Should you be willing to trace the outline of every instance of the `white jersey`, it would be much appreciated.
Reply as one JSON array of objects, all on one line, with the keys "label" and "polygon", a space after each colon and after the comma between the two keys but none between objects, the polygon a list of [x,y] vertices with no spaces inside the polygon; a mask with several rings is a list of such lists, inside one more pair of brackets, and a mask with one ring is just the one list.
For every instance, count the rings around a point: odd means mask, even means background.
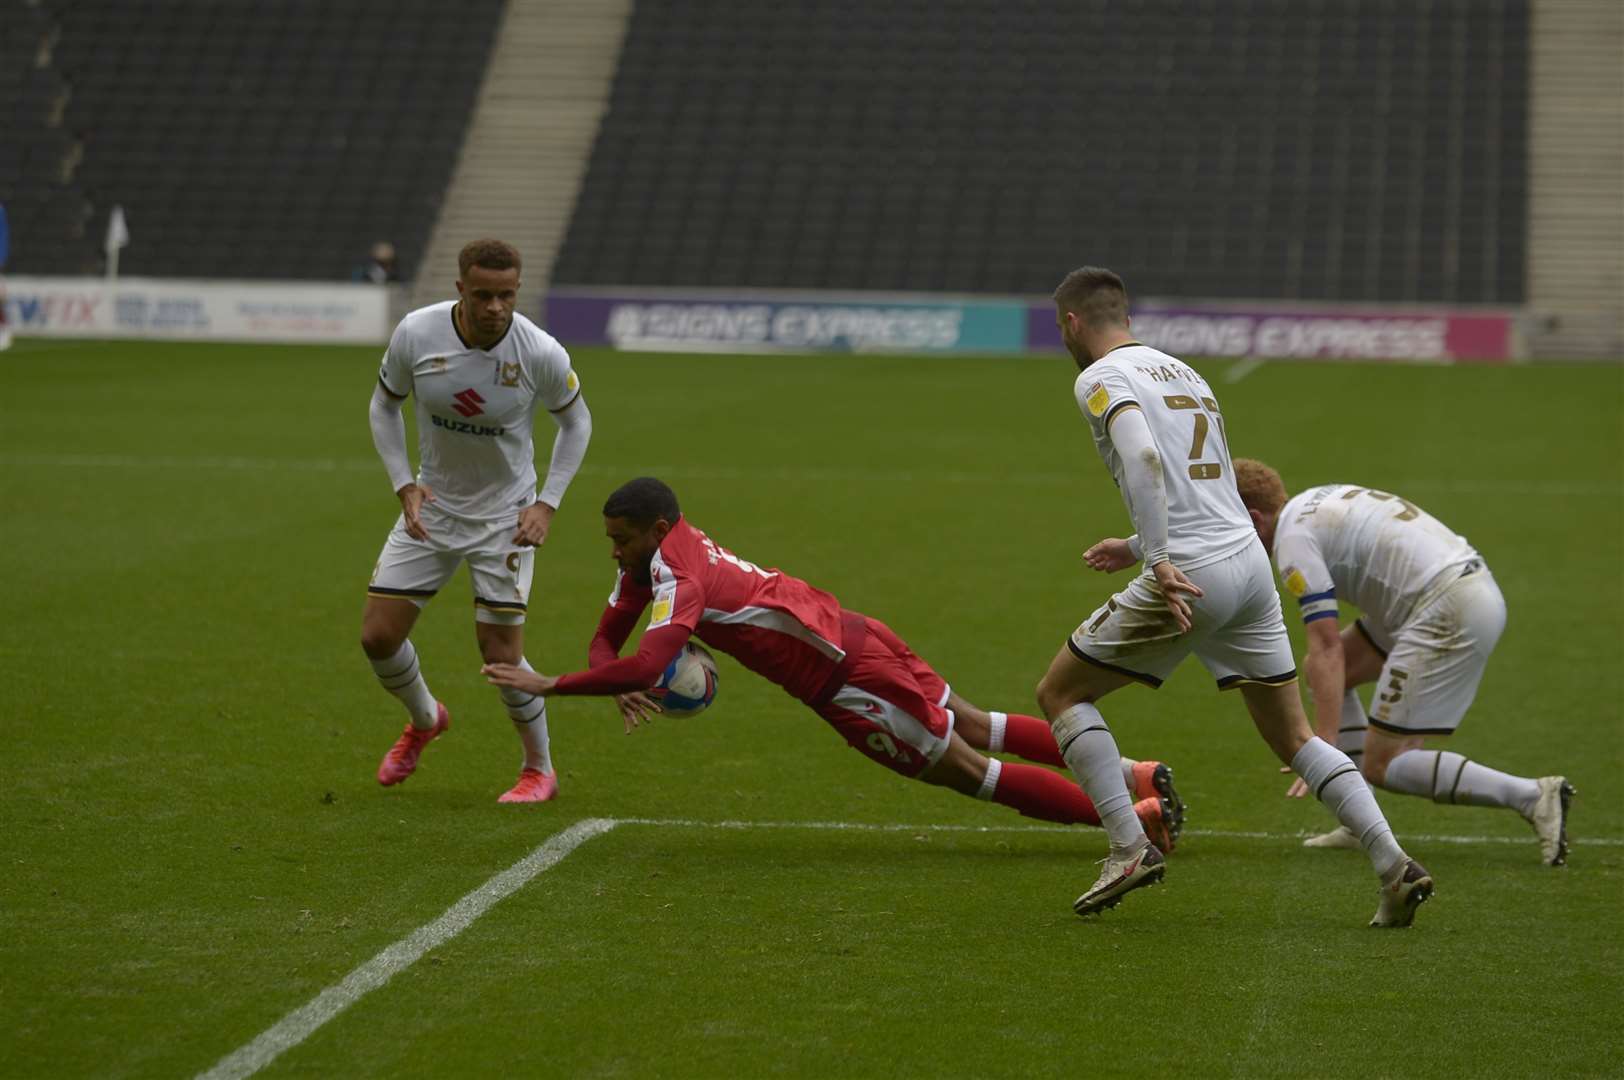
[{"label": "white jersey", "polygon": [[1286,588],[1297,599],[1305,622],[1336,616],[1338,596],[1351,603],[1390,632],[1395,632],[1439,590],[1479,556],[1467,540],[1407,500],[1375,489],[1335,483],[1310,489],[1287,501],[1277,520],[1274,544],[1275,560]]},{"label": "white jersey", "polygon": [[419,445],[419,481],[432,489],[438,510],[472,521],[510,519],[536,499],[536,475],[531,419],[538,403],[555,413],[571,405],[581,390],[565,348],[526,317],[516,313],[505,336],[487,350],[467,345],[453,318],[454,301],[446,301],[410,312],[395,329],[378,375],[385,389],[399,398],[415,394]]},{"label": "white jersey", "polygon": [[1241,551],[1256,535],[1237,490],[1222,420],[1213,391],[1199,374],[1171,356],[1136,342],[1118,347],[1086,367],[1073,385],[1077,402],[1088,422],[1098,451],[1117,484],[1137,529],[1138,519],[1128,491],[1123,485],[1123,464],[1109,436],[1110,423],[1122,408],[1137,404],[1146,419],[1162,463],[1168,512],[1168,559],[1182,570],[1203,566]]}]

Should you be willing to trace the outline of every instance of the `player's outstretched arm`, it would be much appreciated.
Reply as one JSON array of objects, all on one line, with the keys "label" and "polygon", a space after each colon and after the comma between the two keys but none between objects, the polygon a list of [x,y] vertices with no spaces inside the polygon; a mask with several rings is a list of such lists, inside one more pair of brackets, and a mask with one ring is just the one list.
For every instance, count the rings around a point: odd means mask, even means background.
[{"label": "player's outstretched arm", "polygon": [[485,675],[489,683],[496,686],[516,689],[529,694],[544,696],[549,695],[559,679],[525,669],[509,663],[485,663],[481,669],[481,674]]},{"label": "player's outstretched arm", "polygon": [[615,696],[646,690],[653,685],[689,638],[691,630],[684,626],[668,624],[644,633],[637,653],[590,669],[553,677],[529,673],[508,664],[485,664],[481,670],[492,684],[511,687],[542,696],[558,695]]}]

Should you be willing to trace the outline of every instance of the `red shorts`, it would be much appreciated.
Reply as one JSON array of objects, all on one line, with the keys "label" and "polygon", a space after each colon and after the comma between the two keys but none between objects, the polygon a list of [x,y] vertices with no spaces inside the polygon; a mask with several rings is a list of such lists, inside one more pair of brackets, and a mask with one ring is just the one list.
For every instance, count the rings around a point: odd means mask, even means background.
[{"label": "red shorts", "polygon": [[944,705],[949,692],[946,683],[883,622],[864,616],[865,633],[861,652],[832,696],[814,709],[854,748],[896,772],[913,778],[939,760],[948,747],[954,719]]}]

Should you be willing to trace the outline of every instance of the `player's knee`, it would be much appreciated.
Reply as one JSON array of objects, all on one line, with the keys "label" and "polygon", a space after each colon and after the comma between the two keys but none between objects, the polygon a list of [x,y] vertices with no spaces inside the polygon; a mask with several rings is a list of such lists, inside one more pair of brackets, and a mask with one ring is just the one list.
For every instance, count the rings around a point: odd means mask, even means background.
[{"label": "player's knee", "polygon": [[483,663],[497,663],[518,664],[523,655],[522,641],[494,636],[492,637],[482,637],[479,643]]},{"label": "player's knee", "polygon": [[1092,701],[1091,695],[1080,695],[1063,687],[1046,674],[1035,689],[1035,697],[1044,716],[1051,722],[1068,708],[1075,704]]},{"label": "player's knee", "polygon": [[389,627],[373,624],[367,624],[363,626],[361,637],[361,647],[368,657],[375,660],[383,660],[395,655],[400,649],[405,639]]},{"label": "player's knee", "polygon": [[1364,757],[1360,764],[1360,773],[1370,785],[1381,786],[1385,778],[1386,767],[1388,763],[1386,759],[1375,757]]}]

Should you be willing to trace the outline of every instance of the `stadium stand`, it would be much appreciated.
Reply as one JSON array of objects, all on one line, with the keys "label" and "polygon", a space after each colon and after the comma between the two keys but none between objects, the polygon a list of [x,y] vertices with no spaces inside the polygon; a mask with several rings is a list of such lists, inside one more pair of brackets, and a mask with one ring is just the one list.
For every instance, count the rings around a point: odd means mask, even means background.
[{"label": "stadium stand", "polygon": [[101,267],[101,229],[113,204],[125,206],[133,241],[122,257],[122,272],[155,276],[344,279],[377,239],[393,241],[408,276],[421,255],[456,159],[503,1],[467,0],[452,10],[433,0],[282,0],[267,4],[226,4],[202,0],[43,0],[21,6],[23,26],[6,28],[0,100],[16,102],[10,130],[21,132],[22,161],[0,164],[0,200],[14,206],[13,273],[86,273]]},{"label": "stadium stand", "polygon": [[75,167],[83,147],[60,123],[70,91],[50,62],[53,34],[49,19],[36,7],[23,6],[7,12],[5,32],[0,34],[0,129],[6,133],[0,141],[0,203],[6,205],[12,230],[12,271],[29,264],[20,253],[68,246],[81,247],[91,208],[75,179]]},{"label": "stadium stand", "polygon": [[1084,259],[1121,269],[1140,295],[1513,303],[1523,299],[1527,205],[1528,0],[1151,0],[1141,3],[962,0],[757,4],[747,0],[638,0],[628,28],[608,110],[551,280],[562,285],[822,288],[1016,294],[1047,293],[1062,272]]}]

